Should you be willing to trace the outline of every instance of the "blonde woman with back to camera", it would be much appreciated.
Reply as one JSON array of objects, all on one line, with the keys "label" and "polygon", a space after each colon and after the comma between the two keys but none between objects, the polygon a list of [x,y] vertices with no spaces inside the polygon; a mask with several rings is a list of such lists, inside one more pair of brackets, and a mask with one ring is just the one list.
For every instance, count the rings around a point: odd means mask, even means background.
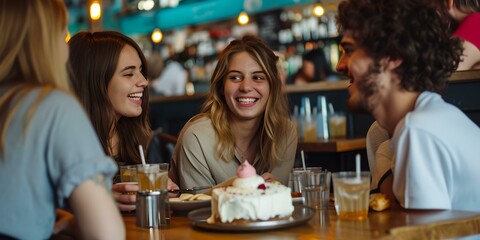
[{"label": "blonde woman with back to camera", "polygon": [[37,239],[48,239],[54,232],[55,210],[58,207],[72,210],[75,216],[74,220],[63,230],[84,239],[125,239],[125,230],[123,222],[110,193],[111,178],[117,169],[115,163],[104,152],[85,112],[71,92],[67,75],[66,64],[68,56],[68,49],[65,39],[67,32],[67,12],[62,0],[20,0],[16,1],[0,0],[0,27],[3,33],[0,43],[0,137],[0,203],[0,211],[3,215],[0,219],[0,238]]}]

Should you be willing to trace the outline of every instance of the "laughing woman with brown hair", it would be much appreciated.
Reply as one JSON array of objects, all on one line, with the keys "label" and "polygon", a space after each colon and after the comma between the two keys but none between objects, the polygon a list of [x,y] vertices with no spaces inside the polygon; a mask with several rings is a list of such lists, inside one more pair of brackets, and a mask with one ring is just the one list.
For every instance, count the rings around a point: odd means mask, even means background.
[{"label": "laughing woman with brown hair", "polygon": [[[147,68],[146,60],[141,50],[134,40],[118,32],[110,31],[100,32],[80,32],[73,36],[69,42],[73,87],[86,109],[106,153],[114,158],[118,165],[129,165],[142,163],[138,145],[148,146],[152,133],[148,121],[149,95],[148,82],[146,78]],[[130,211],[135,209],[135,195],[123,194],[138,190],[137,184],[113,184],[113,190],[115,199],[121,211]],[[170,182],[169,189],[178,188]]]},{"label": "laughing woman with brown hair", "polygon": [[147,67],[146,60],[141,50],[134,40],[120,33],[112,31],[105,31],[101,32],[79,32],[69,40],[70,56],[69,60],[71,65],[73,87],[78,96],[85,107],[105,151],[116,160],[119,165],[138,164],[141,160],[138,145],[147,146],[152,134],[148,119],[149,98],[148,83],[146,76]]}]

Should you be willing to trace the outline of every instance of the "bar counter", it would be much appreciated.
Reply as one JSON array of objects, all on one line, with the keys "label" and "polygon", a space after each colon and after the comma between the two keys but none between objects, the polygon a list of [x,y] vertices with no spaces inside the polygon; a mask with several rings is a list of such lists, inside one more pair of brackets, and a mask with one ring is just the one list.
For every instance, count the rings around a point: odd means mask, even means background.
[{"label": "bar counter", "polygon": [[146,229],[136,227],[135,216],[123,216],[127,231],[127,239],[197,239],[222,240],[226,239],[230,240],[241,239],[257,240],[278,239],[286,240],[303,239],[426,239],[438,239],[453,238],[476,234],[480,234],[480,212],[475,212],[440,210],[407,210],[399,208],[389,209],[382,212],[369,212],[368,220],[360,221],[344,221],[338,219],[332,201],[328,210],[317,210],[310,221],[301,225],[289,228],[254,232],[222,232],[205,230],[193,227],[189,219],[185,216],[173,215],[169,226],[161,229]]},{"label": "bar counter", "polygon": [[307,152],[331,152],[338,153],[357,150],[364,150],[366,147],[366,138],[339,138],[337,139],[333,138],[331,139],[318,139],[314,141],[299,140],[297,150],[303,150]]}]

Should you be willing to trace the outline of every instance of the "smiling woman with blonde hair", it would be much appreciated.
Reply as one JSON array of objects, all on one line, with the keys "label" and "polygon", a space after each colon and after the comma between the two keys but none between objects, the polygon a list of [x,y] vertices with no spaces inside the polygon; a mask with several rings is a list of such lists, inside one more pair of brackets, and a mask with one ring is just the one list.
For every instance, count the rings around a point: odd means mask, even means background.
[{"label": "smiling woman with blonde hair", "polygon": [[72,209],[76,220],[80,232],[73,232],[86,239],[125,239],[124,224],[110,194],[110,178],[117,171],[114,163],[103,151],[89,120],[81,106],[70,90],[66,67],[68,49],[65,39],[67,32],[67,12],[62,0],[0,0],[0,27],[2,34],[0,41],[0,178],[0,211],[3,216],[0,220],[0,238],[37,239],[49,239],[54,229],[56,207]]},{"label": "smiling woman with blonde hair", "polygon": [[213,186],[235,176],[236,169],[243,161],[249,161],[255,168],[258,174],[263,176],[267,180],[277,179],[287,185],[288,175],[293,166],[297,143],[297,135],[296,130],[289,118],[288,105],[284,85],[280,79],[277,64],[278,57],[274,53],[263,41],[256,37],[246,36],[241,39],[232,41],[221,53],[211,80],[210,92],[199,114],[195,116],[185,125],[180,134],[172,161],[170,176],[181,188],[190,188],[198,186]]}]

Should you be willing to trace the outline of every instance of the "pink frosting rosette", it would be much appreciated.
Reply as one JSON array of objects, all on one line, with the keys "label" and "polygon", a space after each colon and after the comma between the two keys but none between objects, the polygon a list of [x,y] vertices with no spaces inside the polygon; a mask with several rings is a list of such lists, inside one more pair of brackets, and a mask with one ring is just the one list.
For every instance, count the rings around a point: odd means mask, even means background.
[{"label": "pink frosting rosette", "polygon": [[256,175],[256,171],[254,167],[247,161],[244,161],[237,169],[237,177],[240,178],[247,178],[252,177]]},{"label": "pink frosting rosette", "polygon": [[232,185],[235,187],[245,189],[257,189],[261,185],[263,186],[262,189],[265,189],[264,180],[261,176],[257,175],[255,169],[248,161],[244,161],[237,169],[237,178],[234,180]]}]

